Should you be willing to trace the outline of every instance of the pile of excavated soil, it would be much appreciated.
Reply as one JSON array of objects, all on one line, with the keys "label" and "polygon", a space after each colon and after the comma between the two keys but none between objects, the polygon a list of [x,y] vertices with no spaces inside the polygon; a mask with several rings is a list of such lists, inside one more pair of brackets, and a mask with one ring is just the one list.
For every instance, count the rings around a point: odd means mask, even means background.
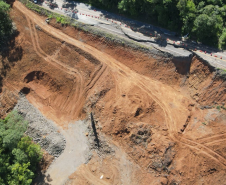
[{"label": "pile of excavated soil", "polygon": [[[14,60],[14,66],[6,73],[3,83],[3,88],[5,93],[1,93],[0,101],[4,106],[0,110],[3,117],[12,108],[17,100],[17,95],[13,96],[14,92],[22,92],[33,106],[40,110],[43,115],[55,122],[59,130],[67,141],[65,150],[53,164],[57,167],[50,173],[53,174],[62,168],[66,171],[62,178],[52,175],[52,181],[54,185],[65,181],[70,176],[68,183],[73,184],[160,184],[224,184],[226,180],[226,143],[226,113],[225,109],[226,95],[226,88],[225,77],[212,67],[197,57],[187,58],[174,58],[154,50],[146,52],[113,42],[103,37],[99,37],[68,26],[62,26],[51,20],[50,25],[45,23],[45,18],[33,13],[16,1],[12,10],[11,15],[20,34],[15,38],[15,46],[20,46],[20,58]],[[32,123],[31,132],[44,132],[49,140],[45,142],[63,142],[63,138],[59,139],[50,138],[57,130],[44,121],[41,127],[36,126],[31,114],[27,114]],[[79,120],[92,120],[89,116],[92,111],[95,126]],[[90,161],[90,148],[94,155]],[[43,141],[41,137],[34,135],[34,137]],[[9,97],[15,97],[11,102]],[[68,140],[71,144],[67,148]]]}]

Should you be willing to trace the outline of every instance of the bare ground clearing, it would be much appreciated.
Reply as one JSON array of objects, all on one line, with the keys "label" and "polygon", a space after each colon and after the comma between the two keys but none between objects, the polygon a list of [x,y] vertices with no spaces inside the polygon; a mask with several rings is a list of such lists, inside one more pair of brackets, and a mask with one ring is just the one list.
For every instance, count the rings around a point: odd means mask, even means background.
[{"label": "bare ground clearing", "polygon": [[[224,142],[225,138],[226,120],[224,105],[226,98],[226,89],[225,76],[221,75],[212,67],[195,57],[191,58],[168,58],[156,50],[149,53],[145,53],[84,32],[71,27],[61,26],[52,20],[49,25],[45,24],[45,19],[25,8],[20,2],[16,1],[12,10],[11,15],[20,33],[14,42],[22,48],[20,60],[7,57],[1,59],[7,62],[16,62],[4,79],[3,88],[0,99],[2,116],[12,108],[17,99],[13,92],[20,91],[26,94],[27,99],[47,117],[55,122],[66,139],[66,147],[63,153],[52,165],[48,171],[52,177],[52,184],[63,183],[70,177],[67,183],[72,184],[186,184],[223,184],[225,180],[226,159],[224,153],[226,146]],[[90,111],[94,115],[96,134],[104,147],[97,150],[94,145],[93,156],[87,164],[81,164],[86,162],[87,147],[86,142],[90,143],[97,143],[97,138],[89,137],[95,133],[91,128],[86,137],[85,129],[78,120],[89,120]],[[75,150],[78,146],[80,150]]]}]

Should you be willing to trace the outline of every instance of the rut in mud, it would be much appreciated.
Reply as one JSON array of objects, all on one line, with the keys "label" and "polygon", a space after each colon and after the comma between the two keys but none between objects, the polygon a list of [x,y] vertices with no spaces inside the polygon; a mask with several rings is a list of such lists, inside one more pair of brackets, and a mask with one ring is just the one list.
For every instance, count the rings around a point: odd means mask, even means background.
[{"label": "rut in mud", "polygon": [[[2,117],[17,102],[17,93],[22,92],[26,95],[27,99],[48,118],[53,120],[63,132],[70,132],[70,124],[80,119],[87,119],[92,111],[94,115],[98,134],[103,135],[115,147],[115,155],[102,157],[94,155],[90,162],[77,168],[72,167],[68,173],[71,173],[69,184],[91,184],[93,180],[97,184],[168,184],[172,183],[185,184],[198,184],[202,182],[209,184],[216,182],[221,185],[225,180],[226,157],[224,153],[225,149],[225,124],[226,120],[224,106],[226,99],[226,78],[215,69],[196,57],[188,58],[170,58],[154,49],[148,53],[111,42],[106,39],[91,35],[70,27],[61,27],[52,20],[49,25],[44,22],[45,18],[41,17],[27,9],[17,0],[11,13],[20,33],[16,40],[17,44],[23,48],[23,55],[13,68],[8,72],[3,84],[3,90],[1,94],[1,112]],[[59,168],[67,160],[74,161],[73,156],[63,153],[59,164],[52,164]],[[120,161],[128,167],[135,169],[133,173],[120,165]],[[63,183],[70,174],[64,174],[61,178]],[[50,167],[51,174],[54,179],[55,171]],[[107,177],[100,181],[101,174]],[[111,166],[114,175],[109,174]],[[83,159],[79,165],[87,161]],[[92,171],[92,165],[97,169]],[[16,98],[9,99],[9,95]],[[69,153],[71,149],[64,151]]]}]

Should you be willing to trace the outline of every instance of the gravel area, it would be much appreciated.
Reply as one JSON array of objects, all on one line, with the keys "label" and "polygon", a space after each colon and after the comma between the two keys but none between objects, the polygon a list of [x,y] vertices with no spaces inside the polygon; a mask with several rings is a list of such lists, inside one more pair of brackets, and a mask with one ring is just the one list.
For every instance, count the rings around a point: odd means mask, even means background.
[{"label": "gravel area", "polygon": [[53,185],[61,185],[65,183],[70,175],[77,170],[77,169],[81,164],[88,163],[92,156],[92,151],[95,151],[99,156],[103,158],[109,155],[115,154],[113,147],[108,143],[108,139],[101,132],[102,128],[98,121],[93,117],[87,114],[87,119],[78,121],[72,122],[68,125],[68,129],[64,130],[57,127],[53,121],[49,120],[43,116],[41,112],[30,103],[23,94],[20,94],[18,102],[14,108],[20,114],[28,121],[28,128],[26,132],[27,135],[33,138],[34,141],[40,144],[42,148],[46,150],[50,154],[56,157],[55,159],[45,173],[45,177],[49,176],[51,180],[42,179],[38,184],[42,184],[45,183]]},{"label": "gravel area", "polygon": [[40,111],[31,104],[29,102],[24,95],[20,95],[20,100],[19,98],[18,102],[14,108],[14,110],[17,110],[19,114],[21,114],[28,122],[28,128],[26,132],[27,135],[33,138],[34,141],[40,144],[40,146],[44,149],[50,154],[56,157],[59,157],[64,150],[66,145],[66,141],[64,137],[61,133],[58,132],[58,128],[55,126],[54,122],[45,118]]}]

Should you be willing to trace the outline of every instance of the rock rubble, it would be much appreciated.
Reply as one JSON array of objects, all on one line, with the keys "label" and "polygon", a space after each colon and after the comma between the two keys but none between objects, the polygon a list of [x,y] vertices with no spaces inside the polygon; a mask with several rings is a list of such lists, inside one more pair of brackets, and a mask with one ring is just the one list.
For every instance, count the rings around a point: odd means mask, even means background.
[{"label": "rock rubble", "polygon": [[53,121],[49,120],[42,115],[40,111],[31,104],[29,102],[23,94],[20,94],[20,98],[18,102],[14,108],[14,110],[17,110],[19,114],[21,114],[28,122],[28,128],[26,132],[27,135],[33,138],[33,141],[40,144],[41,147],[47,151],[47,152],[55,157],[59,157],[60,155],[64,150],[66,145],[66,141],[64,137],[61,133],[58,132],[58,130]]}]

